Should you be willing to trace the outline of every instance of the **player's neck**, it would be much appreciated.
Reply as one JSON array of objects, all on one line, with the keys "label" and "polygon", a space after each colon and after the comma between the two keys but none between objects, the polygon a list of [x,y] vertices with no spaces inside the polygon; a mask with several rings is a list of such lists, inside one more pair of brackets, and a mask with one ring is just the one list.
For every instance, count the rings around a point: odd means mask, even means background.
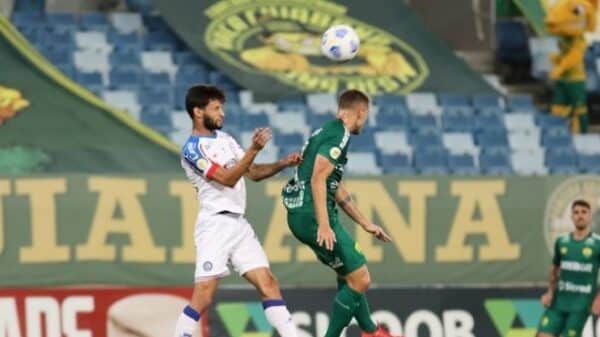
[{"label": "player's neck", "polygon": [[585,229],[580,229],[582,230],[576,229],[573,232],[573,238],[576,240],[581,240],[585,238],[589,235],[591,231],[590,227],[586,227]]},{"label": "player's neck", "polygon": [[192,132],[192,135],[199,136],[213,136],[215,132],[214,130],[210,130],[202,126],[194,125]]}]

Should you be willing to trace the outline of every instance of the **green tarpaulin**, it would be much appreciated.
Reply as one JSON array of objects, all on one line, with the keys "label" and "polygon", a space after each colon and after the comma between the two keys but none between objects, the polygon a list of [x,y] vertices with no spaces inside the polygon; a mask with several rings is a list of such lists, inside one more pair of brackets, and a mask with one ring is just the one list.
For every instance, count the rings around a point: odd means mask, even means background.
[{"label": "green tarpaulin", "polygon": [[[414,91],[455,92],[493,92],[491,88],[482,77],[454,55],[452,51],[426,30],[419,18],[401,1],[372,0],[368,1],[356,0],[331,1],[319,0],[216,0],[203,1],[191,0],[154,0],[155,6],[178,35],[194,50],[210,63],[242,86],[250,89],[259,96],[270,99],[307,92],[335,92],[347,88],[358,88],[371,93],[385,93],[400,94]],[[349,63],[333,63],[320,55],[320,36],[330,25],[339,23],[351,24],[362,38],[359,55]]]},{"label": "green tarpaulin", "polygon": [[124,112],[113,110],[98,98],[65,77],[36,52],[13,28],[4,17],[0,16],[0,120],[4,121],[0,127],[0,173],[65,172],[171,172],[180,170],[175,146],[159,134],[135,121]]}]

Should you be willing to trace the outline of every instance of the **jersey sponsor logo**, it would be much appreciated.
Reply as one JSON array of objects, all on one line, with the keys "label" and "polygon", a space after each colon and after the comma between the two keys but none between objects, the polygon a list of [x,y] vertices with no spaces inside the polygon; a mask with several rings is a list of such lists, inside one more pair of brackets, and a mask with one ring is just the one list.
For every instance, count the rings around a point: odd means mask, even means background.
[{"label": "jersey sponsor logo", "polygon": [[341,153],[342,152],[340,148],[336,147],[332,147],[329,152],[329,154],[332,158],[336,160],[340,157]]},{"label": "jersey sponsor logo", "polygon": [[[592,213],[597,220],[595,223],[600,223],[600,214],[597,209],[600,203],[600,177],[594,176],[578,176],[564,181],[555,188],[548,199],[546,206],[544,218],[544,234],[548,250],[552,253],[555,240],[564,234],[572,231],[574,227],[571,218],[571,205],[574,200],[579,199],[583,199],[590,203],[592,207]],[[568,236],[564,236],[565,239],[561,239],[561,243],[568,239]],[[597,231],[597,228],[592,227],[592,232]]]},{"label": "jersey sponsor logo", "polygon": [[[379,27],[366,23],[348,15],[348,7],[331,1],[319,0],[290,0],[286,1],[270,0],[235,0],[235,6],[228,6],[226,1],[217,1],[205,11],[209,21],[204,34],[205,44],[211,52],[222,60],[242,71],[264,75],[305,92],[336,92],[353,87],[369,93],[391,93],[400,94],[410,92],[422,85],[429,75],[429,69],[422,55],[408,43]],[[356,30],[361,40],[361,48],[352,62],[343,63],[327,62],[322,56],[320,44],[322,33],[335,22],[349,24]]]},{"label": "jersey sponsor logo", "polygon": [[593,270],[593,264],[591,263],[582,263],[575,261],[562,261],[559,267],[563,270],[578,272],[584,272],[591,273]]},{"label": "jersey sponsor logo", "polygon": [[574,293],[587,294],[591,294],[592,292],[592,286],[591,284],[583,285],[576,284],[568,281],[559,281],[558,286],[558,290],[561,291]]}]

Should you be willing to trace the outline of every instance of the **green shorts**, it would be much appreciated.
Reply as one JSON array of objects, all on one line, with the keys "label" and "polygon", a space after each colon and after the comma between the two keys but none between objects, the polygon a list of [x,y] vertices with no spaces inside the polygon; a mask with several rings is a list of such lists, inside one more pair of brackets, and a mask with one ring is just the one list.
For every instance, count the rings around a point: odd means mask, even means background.
[{"label": "green shorts", "polygon": [[555,82],[554,90],[554,94],[552,104],[554,105],[569,106],[574,107],[583,106],[587,106],[587,93],[584,81],[564,81],[560,80]]},{"label": "green shorts", "polygon": [[580,337],[588,317],[590,313],[586,312],[565,312],[550,308],[547,308],[542,317],[538,327],[538,332],[542,332],[556,337],[560,336],[567,337]]},{"label": "green shorts", "polygon": [[287,219],[290,230],[297,239],[311,248],[321,262],[335,270],[340,275],[344,276],[356,270],[365,264],[366,260],[355,241],[340,223],[337,217],[330,218],[330,224],[336,236],[336,240],[333,251],[329,251],[323,246],[319,246],[316,241],[318,224],[313,213],[305,212],[288,212]]}]

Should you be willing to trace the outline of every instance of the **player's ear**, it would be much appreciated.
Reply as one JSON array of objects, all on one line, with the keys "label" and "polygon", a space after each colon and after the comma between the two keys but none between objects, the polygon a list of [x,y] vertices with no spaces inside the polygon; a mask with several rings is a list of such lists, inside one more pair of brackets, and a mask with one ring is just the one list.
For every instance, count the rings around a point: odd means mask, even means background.
[{"label": "player's ear", "polygon": [[194,118],[199,117],[201,117],[203,110],[198,107],[194,107],[193,110],[193,112]]}]

